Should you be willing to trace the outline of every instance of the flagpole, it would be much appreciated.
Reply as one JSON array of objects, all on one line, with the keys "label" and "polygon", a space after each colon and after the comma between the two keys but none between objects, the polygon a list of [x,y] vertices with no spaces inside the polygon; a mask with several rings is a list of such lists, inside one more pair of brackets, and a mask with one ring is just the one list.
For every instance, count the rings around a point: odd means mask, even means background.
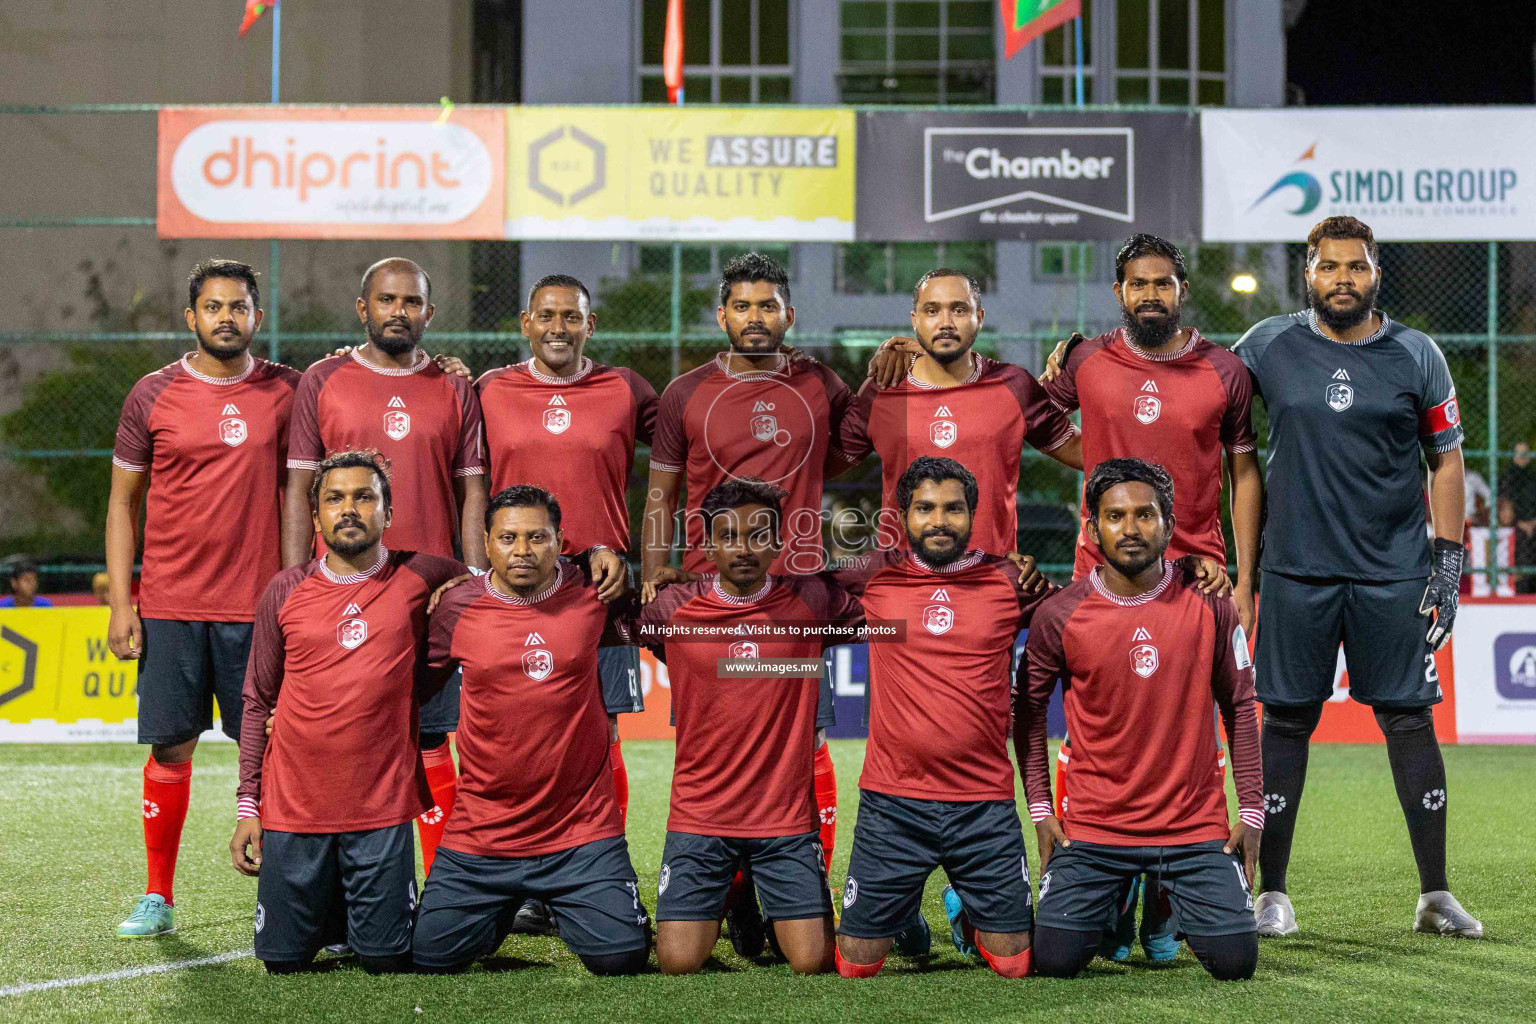
[{"label": "flagpole", "polygon": [[[1084,332],[1086,325],[1086,264],[1091,243],[1079,242],[1077,246],[1078,251],[1077,298],[1077,329],[1079,333]],[[1077,107],[1082,108],[1085,104],[1082,17],[1080,12],[1078,17],[1073,19],[1075,63],[1075,98]]]},{"label": "flagpole", "polygon": [[1084,94],[1083,40],[1082,31],[1082,15],[1074,20],[1075,80],[1075,93],[1076,105],[1080,107],[1084,106],[1085,99]]},{"label": "flagpole", "polygon": [[[670,314],[671,341],[670,366],[672,379],[676,379],[681,373],[682,287],[682,263],[680,242],[674,240],[671,251]],[[674,105],[680,108],[684,102],[684,77],[681,72],[685,62],[681,51],[683,47],[682,24],[682,0],[672,0],[668,5],[667,44],[675,42],[677,51],[678,84],[675,92]]]},{"label": "flagpole", "polygon": [[[269,348],[269,358],[274,362],[279,362],[281,356],[280,333],[279,269],[280,261],[280,244],[276,239],[269,241],[269,274],[270,294],[268,306]],[[271,102],[274,106],[280,103],[281,4],[280,0],[273,5],[272,17]]]}]

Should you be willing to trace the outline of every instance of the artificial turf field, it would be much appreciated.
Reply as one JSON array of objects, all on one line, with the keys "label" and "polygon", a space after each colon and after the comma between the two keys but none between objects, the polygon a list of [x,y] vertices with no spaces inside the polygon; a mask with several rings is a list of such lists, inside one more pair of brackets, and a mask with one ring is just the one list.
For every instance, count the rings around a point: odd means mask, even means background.
[{"label": "artificial turf field", "polygon": [[[0,746],[0,1020],[15,1021],[431,1021],[641,1022],[737,1020],[815,1022],[967,1021],[1274,1021],[1536,1021],[1536,794],[1536,748],[1448,747],[1452,890],[1485,925],[1488,938],[1478,943],[1416,934],[1410,930],[1418,883],[1382,747],[1315,745],[1289,880],[1302,934],[1263,942],[1256,980],[1242,985],[1213,983],[1184,949],[1174,965],[1152,968],[1137,948],[1128,967],[1097,963],[1075,981],[1006,981],[954,954],[939,899],[942,874],[931,879],[924,907],[934,931],[934,954],[924,961],[893,957],[874,981],[795,977],[785,965],[746,965],[724,941],[702,977],[593,979],[556,939],[513,936],[493,961],[457,977],[370,977],[343,958],[324,974],[270,979],[249,956],[151,974],[18,993],[18,986],[248,951],[251,943],[255,882],[235,873],[228,854],[237,767],[232,743],[200,749],[177,877],[178,933],[159,940],[118,941],[113,931],[142,891],[143,861],[139,811],[143,749],[129,745]],[[630,742],[624,745],[632,792],[628,836],[646,903],[653,908],[672,754],[669,742]],[[841,818],[833,877],[841,879],[853,833],[863,743],[834,740]]]}]

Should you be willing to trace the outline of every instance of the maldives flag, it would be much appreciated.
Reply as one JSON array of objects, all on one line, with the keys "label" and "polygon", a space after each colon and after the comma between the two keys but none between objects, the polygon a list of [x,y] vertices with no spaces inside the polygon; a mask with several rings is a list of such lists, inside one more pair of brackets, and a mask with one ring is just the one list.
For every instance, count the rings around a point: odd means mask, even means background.
[{"label": "maldives flag", "polygon": [[253,24],[270,8],[276,5],[277,0],[246,0],[244,16],[239,29],[239,36],[243,37]]},{"label": "maldives flag", "polygon": [[1002,22],[1005,34],[1005,58],[1011,58],[1028,43],[1039,36],[1081,15],[1082,0],[1000,0]]},{"label": "maldives flag", "polygon": [[665,28],[663,59],[663,72],[669,103],[679,103],[683,90],[683,70],[684,60],[683,27],[684,17],[683,0],[668,0]]}]

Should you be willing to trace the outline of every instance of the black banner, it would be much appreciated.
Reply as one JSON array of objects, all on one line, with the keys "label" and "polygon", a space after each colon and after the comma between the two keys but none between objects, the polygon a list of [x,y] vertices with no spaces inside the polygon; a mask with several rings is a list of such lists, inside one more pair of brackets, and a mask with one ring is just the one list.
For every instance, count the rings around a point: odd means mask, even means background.
[{"label": "black banner", "polygon": [[1195,112],[1127,113],[1064,110],[1045,112],[869,112],[858,115],[856,233],[859,239],[886,241],[994,239],[1029,240],[1120,239],[1140,230],[1179,240],[1200,237],[1201,173],[1199,120]]}]

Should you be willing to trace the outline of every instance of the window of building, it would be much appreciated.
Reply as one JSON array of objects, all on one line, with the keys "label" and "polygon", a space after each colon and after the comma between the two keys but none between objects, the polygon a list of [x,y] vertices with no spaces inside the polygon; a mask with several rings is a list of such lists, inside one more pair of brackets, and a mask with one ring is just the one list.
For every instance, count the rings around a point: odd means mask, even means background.
[{"label": "window of building", "polygon": [[[1045,104],[1058,104],[1071,105],[1076,103],[1076,28],[1072,20],[1045,34],[1040,41],[1040,101]],[[1094,51],[1092,43],[1092,1],[1085,0],[1082,10],[1083,78],[1084,103],[1092,103],[1095,68],[1093,61]]]},{"label": "window of building", "polygon": [[990,104],[995,99],[995,70],[994,31],[998,5],[992,0],[841,0],[841,54],[838,79],[843,103],[919,104]]},{"label": "window of building", "polygon": [[1129,104],[1220,105],[1226,102],[1225,0],[1118,0],[1116,31],[1115,102]]},{"label": "window of building", "polygon": [[1076,278],[1080,275],[1089,280],[1093,277],[1095,265],[1095,246],[1091,243],[1059,242],[1040,242],[1035,245],[1036,258],[1035,262],[1036,276],[1041,279]]},{"label": "window of building", "polygon": [[996,251],[993,242],[928,242],[852,243],[838,246],[834,290],[841,294],[908,294],[923,274],[937,267],[949,267],[967,272],[980,283],[983,292],[996,291]]},{"label": "window of building", "polygon": [[[684,7],[684,99],[686,103],[742,104],[791,102],[790,0],[693,0]],[[640,97],[643,102],[667,102],[663,63],[667,0],[643,0],[640,48]]]}]

